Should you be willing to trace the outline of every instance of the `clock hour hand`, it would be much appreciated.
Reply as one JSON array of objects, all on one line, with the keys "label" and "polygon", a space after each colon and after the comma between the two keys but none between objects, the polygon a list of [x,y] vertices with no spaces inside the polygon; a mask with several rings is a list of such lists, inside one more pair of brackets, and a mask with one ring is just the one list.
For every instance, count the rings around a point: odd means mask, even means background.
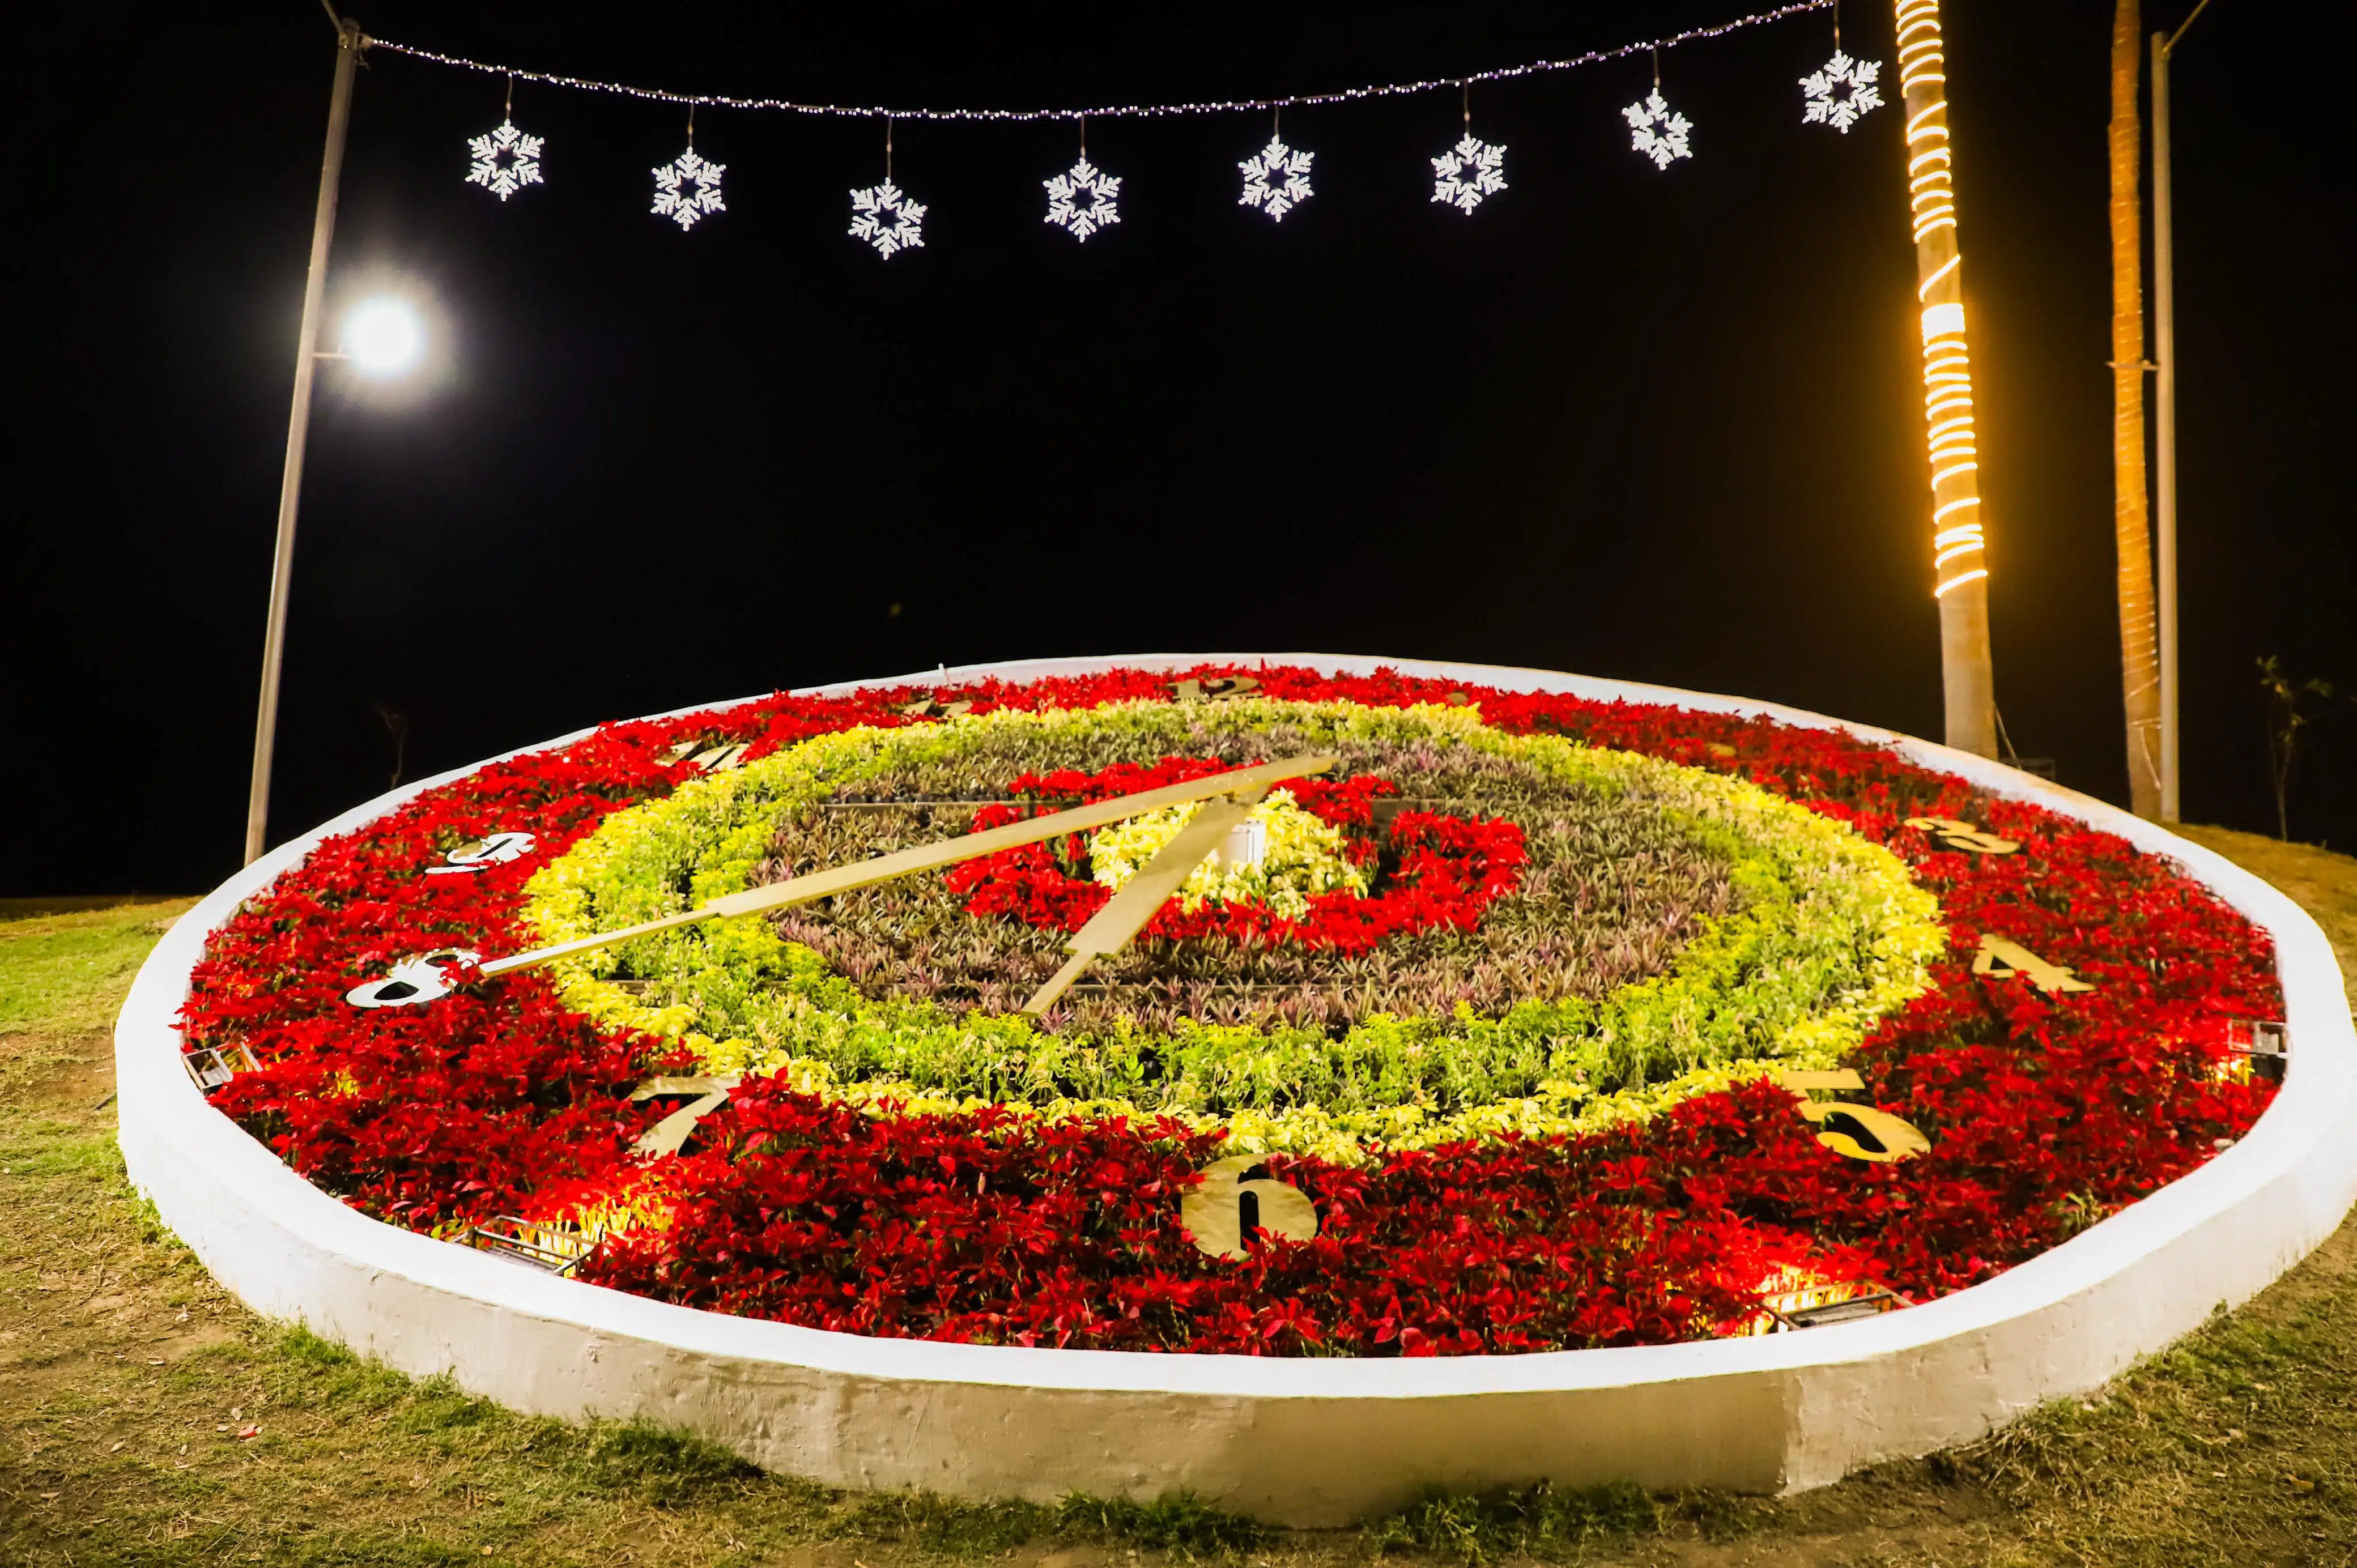
[{"label": "clock hour hand", "polygon": [[1138,870],[1069,942],[1073,955],[1027,1003],[1021,1011],[1035,1017],[1041,1015],[1068,989],[1095,957],[1119,950],[1147,923],[1194,871],[1220,845],[1231,829],[1246,819],[1252,808],[1268,792],[1266,784],[1207,802],[1146,865]]},{"label": "clock hour hand", "polygon": [[1154,811],[1236,793],[1264,792],[1274,783],[1329,770],[1339,758],[1322,755],[1277,760],[1108,800],[832,868],[717,898],[704,905],[661,918],[480,963],[479,972],[488,979],[705,919],[737,917],[812,901],[1028,844],[1089,831]]}]

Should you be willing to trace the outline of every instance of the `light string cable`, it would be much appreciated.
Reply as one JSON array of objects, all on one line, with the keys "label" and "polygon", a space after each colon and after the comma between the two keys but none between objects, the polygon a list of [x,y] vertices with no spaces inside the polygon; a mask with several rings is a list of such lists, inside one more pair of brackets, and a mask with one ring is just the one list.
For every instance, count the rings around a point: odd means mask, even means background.
[{"label": "light string cable", "polygon": [[1563,71],[1620,59],[1647,51],[1658,51],[1833,7],[1835,0],[1797,0],[1792,4],[1713,26],[1560,59],[1543,59],[1459,77],[1373,84],[1332,91],[1236,100],[1043,109],[901,108],[833,104],[705,93],[687,93],[580,78],[474,60],[371,36],[369,47],[458,69],[506,76],[544,84],[653,101],[746,110],[790,112],[808,116],[989,122],[1193,116],[1373,100]]}]

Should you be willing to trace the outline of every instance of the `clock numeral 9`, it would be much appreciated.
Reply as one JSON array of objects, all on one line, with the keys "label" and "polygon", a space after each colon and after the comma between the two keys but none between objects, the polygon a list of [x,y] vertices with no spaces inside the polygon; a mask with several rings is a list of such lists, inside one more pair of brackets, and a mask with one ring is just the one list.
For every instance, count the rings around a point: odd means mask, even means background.
[{"label": "clock numeral 9", "polygon": [[384,977],[358,985],[346,993],[346,1001],[354,1007],[366,1009],[419,1004],[447,995],[451,988],[444,967],[480,962],[479,954],[470,950],[452,949],[399,961]]},{"label": "clock numeral 9", "polygon": [[[1929,1151],[1931,1140],[1920,1130],[1900,1117],[1873,1107],[1836,1101],[1823,1101],[1804,1098],[1794,1107],[1799,1114],[1817,1126],[1816,1142],[1846,1157],[1871,1163],[1894,1163]],[[1846,1069],[1822,1071],[1787,1071],[1778,1075],[1784,1087],[1804,1095],[1813,1090],[1861,1090],[1866,1086],[1857,1071]]]},{"label": "clock numeral 9", "polygon": [[456,847],[445,855],[446,865],[427,868],[426,875],[462,874],[475,872],[492,865],[511,862],[532,852],[537,843],[534,835],[526,832],[502,831]]},{"label": "clock numeral 9", "polygon": [[1318,1229],[1315,1203],[1297,1188],[1268,1177],[1265,1155],[1246,1155],[1222,1158],[1198,1173],[1199,1183],[1180,1197],[1180,1221],[1194,1245],[1205,1253],[1225,1261],[1241,1261],[1249,1255],[1246,1242],[1254,1230],[1296,1240],[1314,1240]]}]

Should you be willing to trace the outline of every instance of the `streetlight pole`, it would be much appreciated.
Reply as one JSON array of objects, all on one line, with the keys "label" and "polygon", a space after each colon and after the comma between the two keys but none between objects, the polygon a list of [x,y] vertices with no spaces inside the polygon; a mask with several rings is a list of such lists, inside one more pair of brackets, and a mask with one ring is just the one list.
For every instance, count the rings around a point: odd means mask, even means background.
[{"label": "streetlight pole", "polygon": [[264,848],[288,599],[301,477],[305,456],[325,279],[334,224],[355,67],[369,40],[353,19],[336,16],[331,5],[328,11],[338,28],[338,48],[323,164],[302,314],[287,446],[283,476],[244,844],[244,864],[253,864]]},{"label": "streetlight pole", "polygon": [[2158,642],[2161,714],[2160,814],[2163,822],[2181,821],[2176,463],[2176,386],[2173,301],[2173,261],[2169,62],[2175,45],[2209,1],[2201,0],[2174,34],[2151,34],[2155,262],[2156,433],[2155,443],[2156,526],[2158,585]]}]

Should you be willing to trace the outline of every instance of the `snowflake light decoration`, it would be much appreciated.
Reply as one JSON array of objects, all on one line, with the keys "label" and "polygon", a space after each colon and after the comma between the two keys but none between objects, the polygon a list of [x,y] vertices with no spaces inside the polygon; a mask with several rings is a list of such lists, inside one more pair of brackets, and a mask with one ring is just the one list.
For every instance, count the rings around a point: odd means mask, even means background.
[{"label": "snowflake light decoration", "polygon": [[1469,214],[1489,196],[1508,188],[1501,171],[1504,145],[1481,142],[1468,132],[1445,155],[1429,159],[1437,176],[1432,201],[1448,203]]},{"label": "snowflake light decoration", "polygon": [[1622,112],[1632,130],[1632,149],[1652,159],[1660,169],[1666,169],[1674,160],[1692,157],[1689,138],[1693,124],[1683,114],[1672,112],[1657,86],[1646,99],[1626,107]]},{"label": "snowflake light decoration", "polygon": [[700,157],[690,146],[673,163],[652,169],[656,188],[651,213],[673,218],[684,232],[704,216],[725,210],[720,182],[726,166]]},{"label": "snowflake light decoration", "polygon": [[1281,221],[1284,215],[1314,194],[1308,177],[1315,154],[1288,147],[1275,134],[1262,152],[1238,165],[1244,179],[1239,204],[1258,208],[1274,220]]},{"label": "snowflake light decoration", "polygon": [[1846,134],[1853,123],[1883,104],[1877,84],[1880,65],[1878,61],[1854,59],[1838,48],[1824,69],[1801,81],[1804,93],[1804,124],[1825,123]]},{"label": "snowflake light decoration", "polygon": [[1084,242],[1092,233],[1119,221],[1117,199],[1122,181],[1092,165],[1083,154],[1070,171],[1042,183],[1049,199],[1044,221],[1067,229],[1077,241]]},{"label": "snowflake light decoration", "polygon": [[888,177],[876,187],[849,192],[855,214],[847,233],[874,246],[887,260],[900,250],[922,246],[921,225],[927,206],[911,201]]},{"label": "snowflake light decoration", "polygon": [[482,185],[503,201],[526,185],[544,183],[539,164],[544,138],[522,134],[508,120],[493,131],[468,140],[473,163],[466,182]]}]

